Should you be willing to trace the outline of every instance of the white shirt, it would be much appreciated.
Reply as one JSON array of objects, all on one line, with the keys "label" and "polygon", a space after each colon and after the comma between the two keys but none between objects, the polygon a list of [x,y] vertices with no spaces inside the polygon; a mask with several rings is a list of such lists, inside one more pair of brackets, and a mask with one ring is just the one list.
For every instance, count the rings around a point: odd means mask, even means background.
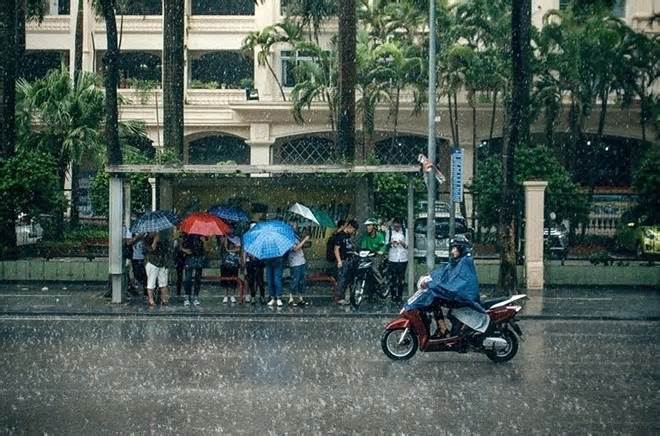
[{"label": "white shirt", "polygon": [[[408,261],[408,253],[407,246],[408,242],[402,230],[400,231],[390,230],[388,243],[390,243],[390,246],[388,254],[388,260],[391,262],[396,262],[396,263]],[[398,244],[392,244],[392,242],[397,242],[402,243],[407,245],[405,246]]]}]

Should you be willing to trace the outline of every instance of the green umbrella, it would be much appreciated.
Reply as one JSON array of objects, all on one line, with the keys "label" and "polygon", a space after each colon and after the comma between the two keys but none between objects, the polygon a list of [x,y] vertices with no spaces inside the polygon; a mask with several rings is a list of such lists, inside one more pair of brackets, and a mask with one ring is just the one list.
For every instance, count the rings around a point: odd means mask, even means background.
[{"label": "green umbrella", "polygon": [[322,210],[315,208],[310,208],[320,226],[332,228],[337,227],[332,217],[326,212]]}]

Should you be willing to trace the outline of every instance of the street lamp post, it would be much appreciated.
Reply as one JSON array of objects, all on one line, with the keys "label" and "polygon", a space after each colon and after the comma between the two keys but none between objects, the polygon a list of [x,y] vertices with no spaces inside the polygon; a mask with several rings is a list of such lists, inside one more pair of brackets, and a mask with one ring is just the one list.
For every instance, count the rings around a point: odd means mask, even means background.
[{"label": "street lamp post", "polygon": [[[429,0],[429,76],[428,99],[428,158],[435,169],[436,162],[436,131],[435,127],[436,105],[436,45],[435,0]],[[437,186],[433,170],[427,174],[427,205],[426,260],[428,272],[434,268],[435,258],[435,202]]]}]

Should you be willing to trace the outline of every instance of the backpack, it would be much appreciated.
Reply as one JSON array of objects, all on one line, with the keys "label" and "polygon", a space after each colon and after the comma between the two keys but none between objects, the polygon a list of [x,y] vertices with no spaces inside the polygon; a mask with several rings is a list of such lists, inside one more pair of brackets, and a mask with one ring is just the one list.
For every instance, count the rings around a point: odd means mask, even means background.
[{"label": "backpack", "polygon": [[326,260],[330,262],[335,262],[335,256],[334,252],[335,242],[335,236],[337,236],[333,234],[333,235],[329,237],[326,243]]}]

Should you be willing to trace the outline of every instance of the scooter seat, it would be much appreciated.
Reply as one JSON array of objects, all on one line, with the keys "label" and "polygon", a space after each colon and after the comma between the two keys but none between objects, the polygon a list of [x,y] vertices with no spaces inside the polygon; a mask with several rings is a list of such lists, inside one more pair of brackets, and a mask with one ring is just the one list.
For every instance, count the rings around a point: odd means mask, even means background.
[{"label": "scooter seat", "polygon": [[486,300],[481,302],[482,307],[486,309],[488,309],[492,306],[496,304],[506,300],[510,298],[511,297],[500,297]]}]

